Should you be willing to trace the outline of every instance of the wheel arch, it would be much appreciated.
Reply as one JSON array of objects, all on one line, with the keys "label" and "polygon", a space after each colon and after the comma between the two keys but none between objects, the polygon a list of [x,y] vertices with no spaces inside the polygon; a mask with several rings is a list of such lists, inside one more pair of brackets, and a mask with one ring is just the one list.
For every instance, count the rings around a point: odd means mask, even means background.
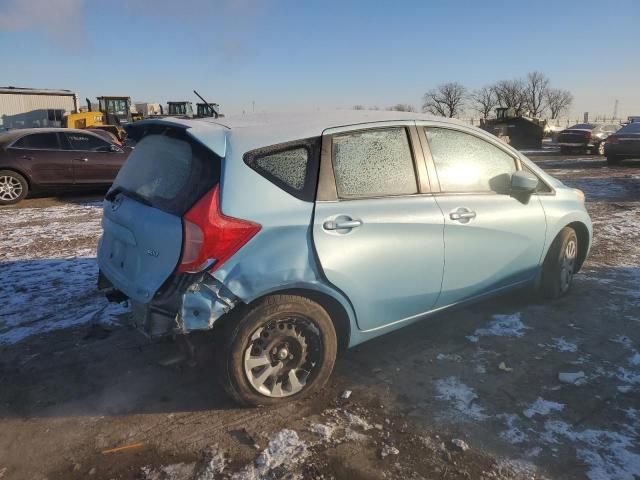
[{"label": "wheel arch", "polygon": [[31,179],[27,173],[19,168],[17,168],[13,166],[9,166],[5,167],[0,165],[0,171],[4,170],[5,171],[11,171],[17,173],[23,177],[27,183],[28,189],[31,190],[33,189],[33,184]]},{"label": "wheel arch", "polygon": [[314,289],[301,287],[291,287],[269,292],[254,299],[245,306],[248,306],[267,297],[275,295],[293,295],[307,298],[319,304],[327,310],[336,331],[336,335],[338,343],[338,352],[342,352],[348,348],[350,342],[351,332],[351,318],[345,306],[335,297],[325,292]]},{"label": "wheel arch", "polygon": [[587,254],[589,250],[590,236],[589,231],[586,225],[579,221],[573,221],[565,226],[572,228],[576,233],[578,240],[578,261],[576,271],[577,272],[580,270],[586,258]]}]

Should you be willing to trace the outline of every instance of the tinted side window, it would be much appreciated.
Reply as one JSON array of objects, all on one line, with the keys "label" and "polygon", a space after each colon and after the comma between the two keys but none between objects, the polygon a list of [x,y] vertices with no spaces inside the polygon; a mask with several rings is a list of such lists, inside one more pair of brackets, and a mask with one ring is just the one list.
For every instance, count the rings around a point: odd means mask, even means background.
[{"label": "tinted side window", "polygon": [[67,138],[72,150],[91,151],[95,151],[99,150],[104,151],[109,149],[109,144],[96,136],[73,133],[66,133],[66,138]]},{"label": "tinted side window", "polygon": [[399,127],[395,128],[367,130],[333,136],[332,149],[332,159],[338,196],[344,198],[373,197],[414,194],[418,192],[413,160],[408,137],[405,128]]},{"label": "tinted side window", "polygon": [[507,193],[510,188],[511,174],[516,171],[516,164],[514,158],[488,142],[472,135],[455,130],[439,128],[425,128],[426,134],[437,172],[442,192],[486,192]]},{"label": "tinted side window", "polygon": [[246,164],[268,180],[295,197],[305,201],[314,201],[318,174],[321,138],[310,138],[302,140],[275,145],[247,152],[243,158]]},{"label": "tinted side window", "polygon": [[59,148],[58,138],[56,133],[36,133],[23,137],[15,142],[12,146],[17,148],[38,149],[46,149],[50,150]]}]

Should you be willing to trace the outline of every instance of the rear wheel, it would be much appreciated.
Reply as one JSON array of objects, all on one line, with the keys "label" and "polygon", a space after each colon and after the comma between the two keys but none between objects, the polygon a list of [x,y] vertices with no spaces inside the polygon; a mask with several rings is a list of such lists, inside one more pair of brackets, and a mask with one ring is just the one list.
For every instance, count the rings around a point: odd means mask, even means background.
[{"label": "rear wheel", "polygon": [[307,298],[290,295],[274,295],[261,300],[252,307],[237,324],[233,326],[220,352],[220,358],[223,388],[240,403],[256,406],[276,404],[306,396],[324,385],[332,372],[337,352],[337,338],[331,319],[323,307]]},{"label": "rear wheel", "polygon": [[605,154],[605,142],[603,141],[598,144],[598,146],[597,153],[602,156],[606,155]]},{"label": "rear wheel", "polygon": [[0,205],[8,205],[17,203],[26,197],[28,190],[28,184],[25,178],[18,173],[10,170],[0,170]]},{"label": "rear wheel", "polygon": [[548,252],[543,265],[541,284],[541,293],[548,298],[558,298],[563,296],[569,292],[575,272],[577,268],[578,254],[578,241],[576,233],[571,227],[564,227],[554,240]]}]

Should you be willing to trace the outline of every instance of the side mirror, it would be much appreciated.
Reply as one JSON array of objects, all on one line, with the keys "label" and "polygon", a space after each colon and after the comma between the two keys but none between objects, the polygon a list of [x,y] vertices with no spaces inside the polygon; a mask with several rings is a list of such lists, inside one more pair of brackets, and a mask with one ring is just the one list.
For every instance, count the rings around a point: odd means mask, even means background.
[{"label": "side mirror", "polygon": [[523,171],[518,171],[511,175],[511,187],[512,193],[517,194],[526,194],[530,195],[534,193],[538,186],[539,181],[537,177],[529,172]]}]

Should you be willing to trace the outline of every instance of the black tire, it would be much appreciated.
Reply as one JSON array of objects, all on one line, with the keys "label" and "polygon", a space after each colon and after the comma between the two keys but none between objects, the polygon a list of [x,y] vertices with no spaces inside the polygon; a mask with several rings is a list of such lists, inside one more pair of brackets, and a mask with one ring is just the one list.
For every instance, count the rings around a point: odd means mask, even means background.
[{"label": "black tire", "polygon": [[543,264],[540,288],[542,295],[547,298],[554,299],[559,298],[567,294],[570,290],[572,283],[573,276],[577,268],[579,246],[576,233],[574,229],[570,227],[564,227],[554,240],[550,247]]},{"label": "black tire", "polygon": [[[0,170],[0,205],[9,205],[17,203],[23,200],[27,196],[29,189],[28,183],[22,175],[12,170]],[[19,189],[17,197],[13,198],[13,194]],[[11,191],[7,190],[12,187]]]},{"label": "black tire", "polygon": [[[337,353],[337,340],[334,325],[328,313],[321,305],[304,297],[293,295],[273,295],[264,298],[248,308],[239,321],[229,326],[218,355],[221,383],[226,392],[239,403],[254,406],[274,405],[298,399],[312,393],[325,385],[333,369]],[[264,388],[269,388],[267,382],[271,383],[272,393],[276,391],[276,382],[292,391],[296,390],[287,379],[289,370],[309,372],[301,390],[285,396],[270,396],[259,391],[249,379],[250,374],[260,377],[265,370],[281,363],[283,367],[278,373],[268,377],[267,381],[262,384]],[[302,334],[304,348],[297,344],[297,352],[302,358],[294,358],[293,354],[282,362],[278,356],[285,349],[278,350],[284,343],[293,353],[296,338],[301,338],[295,333],[300,331],[297,325],[301,325],[305,328]],[[248,355],[267,355],[272,359],[270,364],[246,370],[245,361]],[[292,362],[305,362],[304,364],[296,363],[296,368],[289,368]],[[281,328],[285,323],[288,328]],[[292,331],[295,338],[290,336]]]},{"label": "black tire", "polygon": [[606,160],[608,164],[612,165],[616,165],[620,163],[621,160],[618,158],[612,155],[608,156],[607,156]]}]

